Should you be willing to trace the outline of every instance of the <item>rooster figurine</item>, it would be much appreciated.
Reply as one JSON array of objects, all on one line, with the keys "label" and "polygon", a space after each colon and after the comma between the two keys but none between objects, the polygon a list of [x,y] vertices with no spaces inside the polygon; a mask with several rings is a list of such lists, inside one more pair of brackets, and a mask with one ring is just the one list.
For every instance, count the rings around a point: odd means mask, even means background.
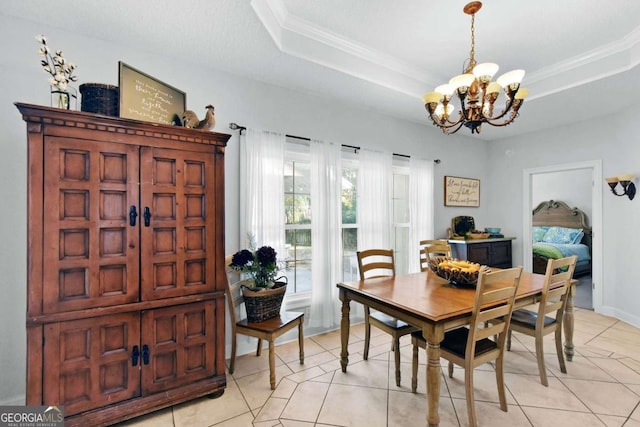
[{"label": "rooster figurine", "polygon": [[193,111],[189,110],[185,111],[181,116],[182,126],[189,128],[207,130],[215,128],[215,122],[214,107],[211,105],[206,105],[206,111],[207,109],[204,120],[199,120],[197,116]]}]

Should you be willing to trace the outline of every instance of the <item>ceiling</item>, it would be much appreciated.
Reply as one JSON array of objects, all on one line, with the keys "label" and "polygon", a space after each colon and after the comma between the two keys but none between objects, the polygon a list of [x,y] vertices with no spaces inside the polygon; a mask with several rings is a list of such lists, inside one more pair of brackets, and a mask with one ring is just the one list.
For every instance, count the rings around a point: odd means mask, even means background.
[{"label": "ceiling", "polygon": [[[469,56],[471,18],[462,11],[466,0],[404,0],[400,2],[385,0],[288,0],[109,0],[3,0],[1,13],[51,25],[58,21],[66,30],[116,43],[131,44],[133,40],[140,50],[175,57],[187,62],[220,69],[269,83],[333,99],[417,123],[431,125],[420,97],[462,71],[463,63]],[[540,0],[525,2],[510,0],[485,0],[475,19],[475,53],[477,62],[495,62],[501,66],[498,74],[518,67],[527,71],[522,85],[531,90],[517,120],[506,128],[490,128],[485,125],[477,138],[489,140],[511,136],[613,113],[637,102],[640,88],[640,0]],[[458,133],[470,134],[464,127]]]}]

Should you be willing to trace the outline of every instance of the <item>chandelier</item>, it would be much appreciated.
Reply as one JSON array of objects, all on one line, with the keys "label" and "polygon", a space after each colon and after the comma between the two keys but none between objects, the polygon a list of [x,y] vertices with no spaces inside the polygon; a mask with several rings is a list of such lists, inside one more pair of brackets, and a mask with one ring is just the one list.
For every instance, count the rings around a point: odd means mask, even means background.
[{"label": "chandelier", "polygon": [[[487,123],[492,126],[500,127],[508,125],[518,116],[518,112],[528,93],[528,89],[520,87],[520,83],[525,74],[525,70],[513,70],[502,75],[494,82],[490,81],[500,66],[494,63],[485,63],[477,64],[475,60],[475,14],[482,6],[481,1],[474,1],[467,4],[463,9],[464,13],[471,15],[471,48],[468,66],[463,66],[463,74],[453,77],[448,83],[436,87],[434,91],[424,95],[423,100],[430,117],[435,125],[441,128],[444,133],[452,134],[458,131],[463,125],[469,128],[472,133],[480,133],[481,125]],[[507,97],[503,111],[495,111],[494,106],[499,95],[502,88]],[[455,108],[450,99],[455,92],[462,104],[457,117],[452,118],[452,114]]]}]

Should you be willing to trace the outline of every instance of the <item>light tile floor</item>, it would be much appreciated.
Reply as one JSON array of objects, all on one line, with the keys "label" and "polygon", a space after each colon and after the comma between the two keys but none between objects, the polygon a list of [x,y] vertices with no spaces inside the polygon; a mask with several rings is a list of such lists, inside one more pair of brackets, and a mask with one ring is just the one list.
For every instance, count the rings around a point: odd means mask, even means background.
[{"label": "light tile floor", "polygon": [[[406,336],[402,343],[402,386],[395,387],[394,365],[389,336],[373,328],[369,361],[362,361],[364,327],[360,324],[351,326],[349,352],[350,363],[346,374],[341,372],[339,360],[340,344],[339,330],[305,338],[305,364],[299,365],[297,341],[277,345],[277,389],[270,391],[267,350],[258,358],[251,354],[237,357],[234,375],[227,375],[227,389],[219,399],[202,398],[135,419],[123,424],[132,427],[249,427],[323,427],[336,426],[395,427],[426,426],[425,352],[421,349],[418,394],[411,393],[411,345]],[[545,358],[550,387],[541,386],[538,376],[533,338],[514,333],[512,349],[505,357],[505,381],[507,390],[508,412],[502,412],[499,408],[493,365],[487,364],[476,369],[474,379],[477,418],[480,426],[504,427],[527,426],[577,426],[640,427],[640,330],[625,323],[587,310],[576,309],[574,339],[576,351],[573,361],[567,363],[568,374],[562,374],[559,369],[552,334],[545,342]],[[467,426],[467,419],[463,372],[457,369],[452,380],[446,374],[446,361],[442,360],[443,371],[439,409],[441,427]]]}]

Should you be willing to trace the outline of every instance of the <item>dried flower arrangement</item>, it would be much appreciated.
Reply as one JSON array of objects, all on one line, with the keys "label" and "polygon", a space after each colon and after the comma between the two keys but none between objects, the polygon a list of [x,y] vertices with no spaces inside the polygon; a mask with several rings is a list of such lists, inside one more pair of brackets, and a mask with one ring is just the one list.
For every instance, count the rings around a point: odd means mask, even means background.
[{"label": "dried flower arrangement", "polygon": [[58,93],[58,107],[64,108],[68,108],[68,97],[69,83],[77,81],[77,76],[72,75],[77,67],[74,63],[69,62],[64,56],[62,50],[53,51],[49,47],[45,36],[41,35],[35,38],[40,44],[39,54],[43,57],[41,64],[44,71],[50,75],[49,83],[52,88],[52,92]]}]

